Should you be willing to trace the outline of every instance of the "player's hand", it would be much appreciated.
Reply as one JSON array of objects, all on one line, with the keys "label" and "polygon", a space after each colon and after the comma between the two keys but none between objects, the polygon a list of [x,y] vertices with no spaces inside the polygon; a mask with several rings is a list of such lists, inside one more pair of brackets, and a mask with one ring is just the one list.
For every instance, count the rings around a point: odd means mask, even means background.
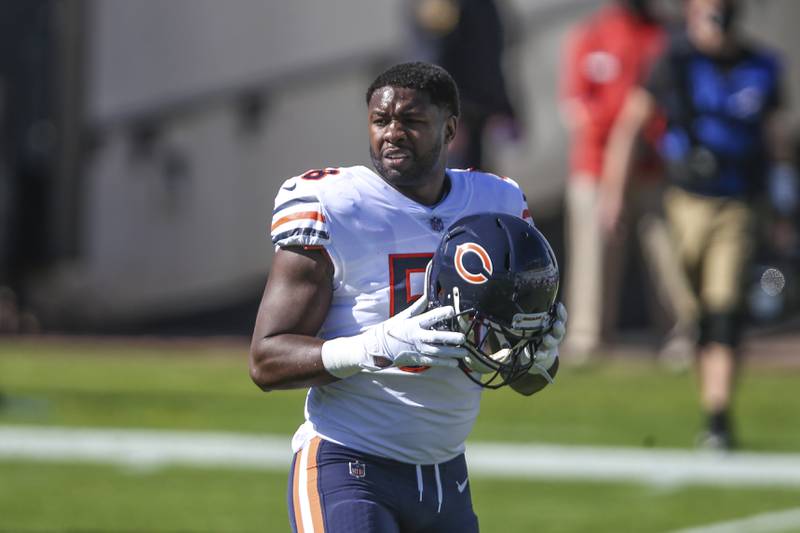
[{"label": "player's hand", "polygon": [[559,346],[565,337],[566,329],[566,324],[568,316],[565,306],[559,301],[556,308],[556,319],[551,326],[547,334],[545,334],[539,347],[532,355],[533,363],[529,370],[530,374],[543,376],[550,383],[554,382],[549,372],[559,355]]},{"label": "player's hand", "polygon": [[467,355],[467,350],[461,346],[466,341],[465,336],[461,333],[431,329],[434,325],[455,315],[454,307],[450,306],[442,307],[426,311],[428,299],[424,296],[407,309],[391,318],[368,329],[359,335],[334,339],[324,343],[322,347],[322,361],[328,372],[337,377],[344,378],[364,370],[374,371],[393,366],[433,366],[456,367],[459,359]]},{"label": "player's hand", "polygon": [[375,367],[382,368],[390,366],[437,366],[456,367],[459,359],[464,357],[468,352],[461,346],[466,340],[463,333],[430,329],[434,325],[455,315],[454,307],[446,306],[433,309],[422,314],[406,316],[402,313],[372,328],[367,332],[372,334],[371,342],[367,346],[367,352],[373,359]]}]

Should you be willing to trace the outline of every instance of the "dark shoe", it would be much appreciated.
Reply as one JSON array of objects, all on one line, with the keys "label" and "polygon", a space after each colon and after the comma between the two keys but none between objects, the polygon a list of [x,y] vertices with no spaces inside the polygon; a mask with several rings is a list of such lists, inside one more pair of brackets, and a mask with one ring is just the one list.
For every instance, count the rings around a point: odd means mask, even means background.
[{"label": "dark shoe", "polygon": [[720,432],[706,431],[697,436],[696,444],[698,448],[715,451],[731,451],[734,447],[733,439],[729,432]]}]

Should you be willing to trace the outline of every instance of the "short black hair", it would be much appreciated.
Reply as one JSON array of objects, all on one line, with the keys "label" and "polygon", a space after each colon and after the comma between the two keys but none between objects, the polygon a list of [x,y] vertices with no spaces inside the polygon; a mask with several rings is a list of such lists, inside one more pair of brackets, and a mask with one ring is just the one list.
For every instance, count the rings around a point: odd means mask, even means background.
[{"label": "short black hair", "polygon": [[460,102],[458,88],[451,75],[443,68],[437,65],[423,62],[408,62],[395,65],[380,74],[369,87],[366,94],[367,105],[376,89],[389,86],[414,89],[426,93],[429,97],[432,103],[442,108],[447,108],[455,117],[460,115]]}]

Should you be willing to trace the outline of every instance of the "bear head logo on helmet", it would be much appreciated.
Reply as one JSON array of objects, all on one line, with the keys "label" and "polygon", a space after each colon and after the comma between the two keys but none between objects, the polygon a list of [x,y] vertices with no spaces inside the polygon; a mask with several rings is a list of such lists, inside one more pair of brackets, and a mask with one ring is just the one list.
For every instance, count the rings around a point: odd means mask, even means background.
[{"label": "bear head logo on helmet", "polygon": [[429,302],[431,307],[453,305],[457,315],[445,324],[448,329],[463,332],[467,339],[465,346],[470,353],[461,364],[468,377],[480,385],[489,388],[499,388],[524,375],[533,365],[533,355],[554,320],[556,297],[559,285],[559,270],[555,256],[546,238],[528,222],[511,215],[499,213],[483,213],[468,216],[456,221],[444,235],[431,261],[426,282]]}]

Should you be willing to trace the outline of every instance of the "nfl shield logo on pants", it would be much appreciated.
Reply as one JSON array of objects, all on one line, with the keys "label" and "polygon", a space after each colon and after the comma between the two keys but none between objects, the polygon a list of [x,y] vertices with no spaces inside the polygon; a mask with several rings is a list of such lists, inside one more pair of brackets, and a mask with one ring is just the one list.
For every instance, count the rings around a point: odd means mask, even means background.
[{"label": "nfl shield logo on pants", "polygon": [[349,462],[349,471],[350,475],[356,478],[365,478],[365,464],[357,461],[352,461],[354,462]]}]

